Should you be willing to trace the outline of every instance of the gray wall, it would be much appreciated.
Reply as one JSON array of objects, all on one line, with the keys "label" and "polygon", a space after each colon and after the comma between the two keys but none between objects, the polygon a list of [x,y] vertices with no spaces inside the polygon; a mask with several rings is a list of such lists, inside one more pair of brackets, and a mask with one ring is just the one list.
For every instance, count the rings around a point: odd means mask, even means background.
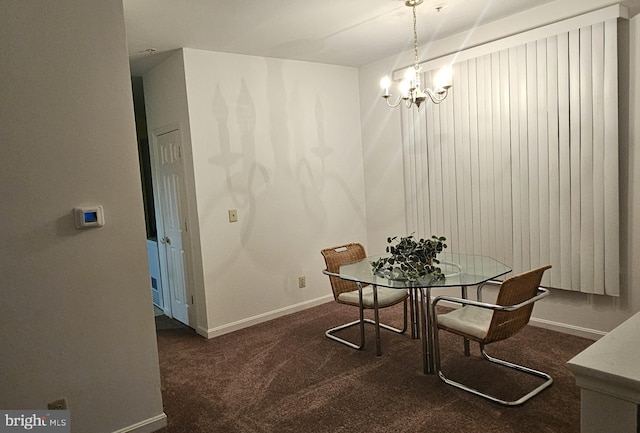
[{"label": "gray wall", "polygon": [[[174,54],[143,77],[150,139],[153,151],[154,132],[171,125],[180,125],[185,159],[194,270],[194,291],[198,321],[194,324],[200,334],[212,337],[302,309],[333,299],[328,278],[321,273],[325,265],[319,250],[344,242],[366,242],[366,223],[359,113],[358,72],[356,68],[190,49],[183,49]],[[238,223],[228,223],[228,209],[238,209]],[[298,276],[306,276],[306,287],[299,288]]]},{"label": "gray wall", "polygon": [[[0,256],[0,285],[2,295],[0,321],[0,409],[45,409],[48,402],[66,396],[72,412],[72,432],[111,432],[138,423],[147,423],[146,432],[163,423],[158,358],[149,285],[145,232],[123,14],[122,0],[49,2],[26,0],[3,0],[0,6],[0,142],[3,150],[0,160]],[[75,230],[71,212],[75,206],[98,203],[104,206],[106,226],[82,231]]]}]

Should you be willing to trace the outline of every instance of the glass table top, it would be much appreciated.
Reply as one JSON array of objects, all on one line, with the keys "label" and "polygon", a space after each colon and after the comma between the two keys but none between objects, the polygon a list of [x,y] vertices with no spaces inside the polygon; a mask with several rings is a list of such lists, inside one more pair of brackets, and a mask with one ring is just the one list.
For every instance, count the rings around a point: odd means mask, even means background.
[{"label": "glass table top", "polygon": [[341,278],[362,283],[393,288],[405,288],[473,286],[499,277],[511,272],[511,268],[491,257],[478,255],[470,255],[445,252],[438,255],[439,266],[446,278],[438,279],[428,276],[415,281],[393,279],[373,273],[371,263],[386,255],[371,256],[357,262],[341,265],[339,273]]}]

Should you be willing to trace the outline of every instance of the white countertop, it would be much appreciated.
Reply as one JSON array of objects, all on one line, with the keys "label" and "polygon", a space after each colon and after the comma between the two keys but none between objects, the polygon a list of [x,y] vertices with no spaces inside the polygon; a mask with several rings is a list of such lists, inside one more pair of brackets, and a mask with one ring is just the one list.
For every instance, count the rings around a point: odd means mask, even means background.
[{"label": "white countertop", "polygon": [[640,314],[639,312],[570,360],[567,365],[576,378],[577,385],[584,388],[603,393],[639,404],[640,400]]}]

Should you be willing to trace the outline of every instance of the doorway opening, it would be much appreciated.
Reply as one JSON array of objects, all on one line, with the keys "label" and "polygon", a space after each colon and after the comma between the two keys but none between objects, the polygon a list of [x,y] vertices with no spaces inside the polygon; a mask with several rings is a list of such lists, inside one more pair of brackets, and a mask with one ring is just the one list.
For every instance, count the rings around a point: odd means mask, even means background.
[{"label": "doorway opening", "polygon": [[132,85],[141,178],[147,235],[147,247],[150,275],[150,287],[155,311],[162,311],[164,316],[178,321],[187,326],[196,321],[192,307],[193,295],[190,291],[191,276],[189,272],[189,238],[186,233],[187,227],[184,175],[181,132],[178,126],[153,131],[151,137],[148,130],[142,77],[132,77]]},{"label": "doorway opening", "polygon": [[160,274],[160,266],[158,250],[157,225],[152,177],[152,171],[144,96],[143,82],[142,77],[132,77],[132,88],[140,170],[144,209],[147,241],[147,251],[149,260],[150,276],[150,285],[154,310],[158,315],[160,311],[164,314],[165,309]]}]

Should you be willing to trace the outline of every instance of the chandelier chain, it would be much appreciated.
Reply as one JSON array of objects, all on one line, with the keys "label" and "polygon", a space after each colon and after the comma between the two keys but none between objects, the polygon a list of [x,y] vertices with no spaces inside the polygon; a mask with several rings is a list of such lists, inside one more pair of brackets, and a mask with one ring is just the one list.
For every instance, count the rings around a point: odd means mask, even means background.
[{"label": "chandelier chain", "polygon": [[412,7],[413,13],[413,24],[414,46],[414,67],[416,70],[416,72],[419,68],[418,55],[418,44],[417,29],[416,8],[415,4],[414,3]]}]

